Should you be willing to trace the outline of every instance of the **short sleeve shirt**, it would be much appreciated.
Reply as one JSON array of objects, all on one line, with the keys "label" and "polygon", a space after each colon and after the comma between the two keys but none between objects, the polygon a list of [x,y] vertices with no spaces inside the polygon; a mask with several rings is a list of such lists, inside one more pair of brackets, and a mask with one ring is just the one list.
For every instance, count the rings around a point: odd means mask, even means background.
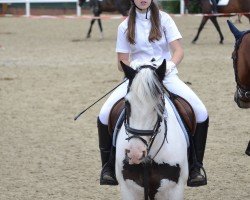
[{"label": "short sleeve shirt", "polygon": [[130,53],[130,61],[143,62],[149,62],[153,59],[156,65],[160,65],[164,59],[169,60],[171,59],[171,54],[169,46],[169,43],[175,40],[182,38],[182,37],[174,21],[166,12],[160,11],[161,28],[162,36],[159,41],[149,42],[148,37],[150,32],[151,26],[150,19],[149,21],[150,12],[148,12],[148,20],[145,13],[140,13],[136,11],[135,39],[136,44],[130,44],[127,39],[128,18],[121,23],[118,28],[116,48],[116,52],[123,53]]}]

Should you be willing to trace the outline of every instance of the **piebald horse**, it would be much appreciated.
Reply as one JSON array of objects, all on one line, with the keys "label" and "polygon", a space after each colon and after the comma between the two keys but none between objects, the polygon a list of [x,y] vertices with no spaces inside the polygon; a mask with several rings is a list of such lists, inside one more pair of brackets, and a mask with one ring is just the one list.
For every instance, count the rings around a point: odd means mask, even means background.
[{"label": "piebald horse", "polygon": [[[86,38],[90,38],[91,36],[92,26],[97,19],[101,35],[101,38],[103,38],[103,29],[101,20],[100,16],[102,13],[103,12],[112,12],[119,11],[123,16],[127,16],[128,11],[130,7],[130,1],[128,0],[89,0],[89,6],[91,7],[94,17],[95,18],[91,19],[90,25]],[[79,6],[81,6],[81,8],[86,1],[87,0],[79,0]]]},{"label": "piebald horse", "polygon": [[142,66],[136,70],[122,63],[121,64],[126,77],[129,81],[128,91],[125,97],[125,120],[121,128],[117,137],[116,150],[116,174],[121,189],[122,200],[154,199],[161,200],[169,199],[172,200],[179,200],[184,199],[184,186],[186,185],[188,176],[188,165],[187,152],[188,144],[183,130],[176,117],[172,107],[166,96],[165,90],[162,85],[166,70],[166,60],[156,69],[152,66],[148,65]]},{"label": "piebald horse", "polygon": [[[219,25],[217,19],[217,17],[221,17],[230,16],[232,15],[229,13],[246,13],[244,14],[250,21],[250,14],[248,14],[250,11],[250,0],[229,0],[228,4],[224,5],[221,5],[220,2],[221,0],[219,1],[218,6],[218,14],[210,15],[212,11],[212,6],[210,2],[210,0],[200,0],[202,11],[203,14],[209,14],[202,17],[202,20],[198,29],[198,31],[192,42],[193,43],[195,43],[198,39],[201,32],[205,25],[208,20],[211,20],[218,32],[220,37],[220,43],[223,44],[224,37],[222,33]],[[224,15],[227,14],[229,15]],[[226,0],[222,0],[224,1]]]},{"label": "piebald horse", "polygon": [[[249,54],[250,50],[250,30],[244,31],[239,31],[228,19],[227,23],[228,22],[229,27],[235,38],[235,45],[234,50],[232,54],[234,71],[235,75],[236,87],[236,91],[234,97],[234,99],[237,104],[239,108],[246,108],[244,109],[250,108],[250,58]],[[248,146],[246,150],[246,154],[250,156],[250,140]]]}]

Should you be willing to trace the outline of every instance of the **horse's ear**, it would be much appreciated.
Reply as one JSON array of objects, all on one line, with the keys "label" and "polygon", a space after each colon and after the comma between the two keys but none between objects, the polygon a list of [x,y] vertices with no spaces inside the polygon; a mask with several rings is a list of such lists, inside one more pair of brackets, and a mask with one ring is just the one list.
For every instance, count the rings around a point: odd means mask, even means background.
[{"label": "horse's ear", "polygon": [[166,60],[164,59],[162,63],[155,71],[160,81],[161,82],[162,82],[165,76],[166,70]]},{"label": "horse's ear", "polygon": [[233,25],[233,24],[230,20],[227,20],[228,25],[236,40],[237,40],[245,33],[240,31]]},{"label": "horse's ear", "polygon": [[133,80],[136,74],[136,70],[135,70],[129,66],[128,66],[121,61],[120,62],[120,63],[126,78],[130,79],[128,80]]}]

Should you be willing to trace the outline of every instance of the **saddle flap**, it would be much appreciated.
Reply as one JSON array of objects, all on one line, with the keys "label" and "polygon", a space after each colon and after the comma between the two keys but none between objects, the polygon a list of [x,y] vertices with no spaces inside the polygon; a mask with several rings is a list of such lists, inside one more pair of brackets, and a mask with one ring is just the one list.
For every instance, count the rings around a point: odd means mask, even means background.
[{"label": "saddle flap", "polygon": [[122,99],[118,100],[114,105],[111,110],[109,117],[108,128],[110,136],[111,135],[113,134],[116,124],[121,113],[125,105],[125,101],[123,97]]}]

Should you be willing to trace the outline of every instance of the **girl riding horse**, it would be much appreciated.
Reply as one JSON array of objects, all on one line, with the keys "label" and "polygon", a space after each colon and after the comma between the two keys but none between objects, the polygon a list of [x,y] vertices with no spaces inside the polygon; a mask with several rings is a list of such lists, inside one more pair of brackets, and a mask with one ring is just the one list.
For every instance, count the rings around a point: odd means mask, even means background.
[{"label": "girl riding horse", "polygon": [[[169,91],[182,97],[190,103],[194,110],[197,124],[195,134],[192,138],[194,145],[198,162],[191,163],[190,168],[188,183],[189,186],[199,186],[207,184],[207,180],[200,170],[203,165],[203,160],[205,149],[208,127],[208,114],[206,108],[202,102],[198,97],[184,82],[179,79],[178,75],[177,66],[181,61],[184,55],[180,40],[182,37],[173,20],[167,13],[160,11],[154,1],[150,0],[133,0],[131,8],[129,13],[129,17],[120,24],[118,28],[118,32],[116,48],[119,63],[118,68],[123,71],[120,65],[120,61],[135,68],[143,64],[150,63],[157,68],[165,58],[167,61],[167,69],[163,84],[167,87]],[[98,119],[98,123],[99,143],[101,154],[103,170],[102,171],[100,181],[101,184],[117,184],[114,171],[114,161],[108,162],[112,144],[108,131],[108,122],[110,111],[115,103],[126,95],[128,85],[128,81],[127,81],[115,90],[104,104],[100,112]]]},{"label": "girl riding horse", "polygon": [[188,163],[187,154],[188,140],[188,136],[181,127],[175,115],[174,108],[169,100],[167,96],[167,92],[163,86],[163,80],[166,74],[166,60],[157,68],[151,65],[144,65],[139,67],[135,70],[125,64],[121,63],[125,76],[129,81],[128,91],[125,97],[125,120],[118,134],[116,146],[116,173],[118,181],[120,185],[123,200],[132,200],[145,199],[151,199],[166,200],[164,199],[176,200],[184,199],[184,190],[188,177]]}]

